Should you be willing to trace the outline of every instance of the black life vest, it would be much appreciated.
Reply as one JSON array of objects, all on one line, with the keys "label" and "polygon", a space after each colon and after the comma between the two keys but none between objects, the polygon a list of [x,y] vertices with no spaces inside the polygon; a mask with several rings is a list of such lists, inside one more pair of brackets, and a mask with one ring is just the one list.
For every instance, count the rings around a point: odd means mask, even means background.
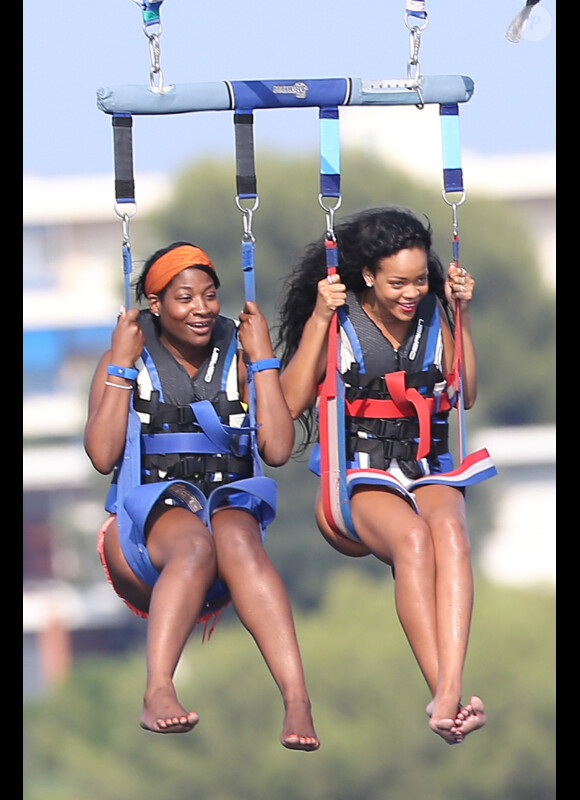
[{"label": "black life vest", "polygon": [[361,460],[357,454],[366,453],[365,466],[384,470],[393,457],[408,478],[418,478],[426,472],[418,462],[419,458],[428,457],[436,466],[438,456],[448,451],[448,417],[451,406],[447,392],[448,385],[443,373],[443,342],[439,307],[435,295],[429,293],[421,301],[404,342],[397,350],[363,310],[355,294],[349,291],[344,312],[340,314],[341,346],[341,371],[345,385],[346,459],[353,466]]}]

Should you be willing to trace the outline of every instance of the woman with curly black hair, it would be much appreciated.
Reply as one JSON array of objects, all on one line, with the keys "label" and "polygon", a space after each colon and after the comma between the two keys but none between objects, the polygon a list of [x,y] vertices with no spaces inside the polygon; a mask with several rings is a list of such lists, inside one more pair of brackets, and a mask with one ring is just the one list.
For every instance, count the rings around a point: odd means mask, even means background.
[{"label": "woman with curly black hair", "polygon": [[[475,282],[467,271],[452,263],[446,275],[432,247],[431,230],[410,210],[392,207],[366,210],[337,225],[334,232],[338,256],[338,273],[328,270],[325,239],[311,244],[288,280],[281,304],[277,346],[283,366],[281,385],[293,418],[304,423],[303,448],[314,439],[318,399],[326,371],[329,329],[336,312],[340,323],[340,354],[337,366],[346,386],[345,441],[350,526],[341,528],[332,518],[320,492],[315,515],[321,533],[336,550],[350,556],[372,555],[391,567],[395,578],[395,599],[398,616],[432,695],[427,710],[431,729],[452,745],[486,723],[483,704],[477,696],[462,704],[462,682],[473,604],[473,581],[465,510],[464,483],[446,485],[441,479],[454,469],[448,442],[448,417],[453,401],[449,399],[455,346],[451,305],[459,300],[462,315],[463,397],[465,408],[473,406],[477,390],[476,357],[470,330],[469,307]],[[319,442],[313,447],[310,468],[321,475]]]}]

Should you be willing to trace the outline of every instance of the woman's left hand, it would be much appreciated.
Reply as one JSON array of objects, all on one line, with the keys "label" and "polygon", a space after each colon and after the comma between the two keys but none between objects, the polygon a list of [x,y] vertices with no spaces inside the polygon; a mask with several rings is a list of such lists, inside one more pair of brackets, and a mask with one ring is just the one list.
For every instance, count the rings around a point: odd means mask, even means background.
[{"label": "woman's left hand", "polygon": [[459,300],[461,304],[460,306],[461,310],[466,310],[473,296],[473,290],[475,285],[475,281],[467,270],[457,266],[452,262],[449,268],[447,278],[445,282],[445,293],[447,301],[454,307],[455,301]]},{"label": "woman's left hand", "polygon": [[244,350],[251,362],[273,357],[273,352],[268,325],[266,320],[256,303],[252,301],[246,301],[244,308],[240,314],[239,339]]}]

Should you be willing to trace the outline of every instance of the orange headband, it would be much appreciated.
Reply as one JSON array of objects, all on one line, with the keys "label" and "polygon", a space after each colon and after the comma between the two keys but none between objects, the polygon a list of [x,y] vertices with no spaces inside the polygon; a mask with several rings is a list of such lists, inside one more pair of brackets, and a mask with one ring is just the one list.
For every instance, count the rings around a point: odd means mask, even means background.
[{"label": "orange headband", "polygon": [[188,245],[181,245],[169,251],[156,260],[148,271],[145,281],[145,295],[159,294],[171,281],[176,275],[185,269],[197,266],[208,266],[215,274],[215,267],[205,252],[196,246]]}]

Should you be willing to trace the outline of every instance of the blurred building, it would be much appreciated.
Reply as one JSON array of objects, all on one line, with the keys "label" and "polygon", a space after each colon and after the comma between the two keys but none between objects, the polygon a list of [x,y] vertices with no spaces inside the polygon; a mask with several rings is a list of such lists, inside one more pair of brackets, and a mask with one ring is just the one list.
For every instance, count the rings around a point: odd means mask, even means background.
[{"label": "blurred building", "polygon": [[[38,178],[27,176],[24,180],[23,235],[23,563],[24,691],[31,696],[66,675],[74,653],[124,649],[142,635],[144,629],[106,584],[96,553],[96,534],[106,516],[102,505],[107,479],[99,480],[82,447],[82,433],[86,418],[89,383],[97,360],[107,348],[123,296],[122,250],[122,221],[115,213],[112,177]],[[137,218],[165,199],[170,185],[162,176],[144,176],[139,183]],[[129,227],[138,237],[141,221],[135,220]]]},{"label": "blurred building", "polygon": [[[542,275],[550,288],[555,288],[556,274],[556,204],[555,200],[556,164],[555,152],[521,153],[482,156],[463,147],[461,156],[464,184],[467,200],[474,194],[508,202],[511,209],[517,212],[535,242]],[[428,105],[421,109],[414,107],[345,107],[340,109],[341,121],[341,138],[344,148],[351,147],[375,154],[389,163],[407,172],[418,180],[432,184],[434,192],[439,196],[442,186],[442,151],[439,109],[437,105]],[[464,116],[468,118],[469,108],[460,108],[460,128]]]},{"label": "blurred building", "polygon": [[498,470],[498,477],[491,482],[495,500],[493,525],[484,542],[478,561],[478,569],[491,582],[519,587],[540,586],[553,590],[556,580],[556,431],[554,425],[484,429],[473,436],[469,443],[470,451],[486,446]]},{"label": "blurred building", "polygon": [[[121,650],[145,634],[143,622],[132,616],[106,583],[95,552],[97,531],[105,518],[101,499],[108,481],[95,474],[81,445],[89,384],[98,357],[107,348],[123,295],[121,219],[114,212],[113,177],[24,177],[23,238],[23,565],[24,691],[30,697],[65,677],[76,654],[94,651]],[[553,502],[555,459],[554,430],[493,432],[494,444],[482,433],[483,441],[501,468],[504,461],[503,495],[496,527],[482,563],[490,579],[517,583],[555,580],[552,554],[555,537]],[[552,285],[555,273],[555,193],[550,157],[529,158],[524,165],[515,155],[500,166],[501,180],[493,181],[494,160],[486,160],[479,178],[490,178],[489,192],[519,208],[542,252],[545,278]],[[169,198],[171,186],[163,175],[137,175],[139,209],[130,223],[132,239],[137,241],[144,216]],[[374,125],[361,128],[356,117],[344,114],[343,133],[346,147],[365,140],[368,147],[385,147],[385,157],[404,167],[409,147],[386,146],[386,137],[372,143]],[[510,555],[510,548],[529,532],[533,526],[535,546],[544,557],[524,566]],[[475,178],[477,159],[467,160],[463,172],[472,172],[473,191],[482,191]],[[414,158],[408,166],[428,179],[427,167]],[[366,114],[391,109],[365,109]],[[519,573],[511,569],[517,561]]]}]

